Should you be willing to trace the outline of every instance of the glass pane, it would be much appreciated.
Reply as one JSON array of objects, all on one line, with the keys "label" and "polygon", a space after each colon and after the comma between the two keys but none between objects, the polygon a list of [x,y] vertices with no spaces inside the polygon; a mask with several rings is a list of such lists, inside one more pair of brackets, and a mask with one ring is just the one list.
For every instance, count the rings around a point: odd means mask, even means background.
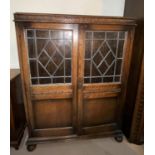
[{"label": "glass pane", "polygon": [[115,76],[115,81],[117,81],[115,82],[120,81],[120,77],[119,76]]},{"label": "glass pane", "polygon": [[84,67],[85,71],[84,69],[85,76],[90,76],[90,60],[85,60],[85,69]]},{"label": "glass pane", "polygon": [[66,76],[70,76],[71,74],[71,60],[66,60],[65,63],[65,74]]},{"label": "glass pane", "polygon": [[68,39],[72,39],[72,32],[70,31],[65,31],[64,34],[64,38],[70,40]]},{"label": "glass pane", "polygon": [[105,82],[113,82],[113,77],[104,77],[103,80]]},{"label": "glass pane", "polygon": [[92,78],[92,83],[101,83],[102,82],[102,78]]},{"label": "glass pane", "polygon": [[91,56],[92,45],[92,41],[88,40],[86,40],[85,43],[86,46],[85,51],[85,58],[90,58]]},{"label": "glass pane", "polygon": [[122,30],[122,32],[119,32],[119,38],[121,39],[125,39],[125,34]]},{"label": "glass pane", "polygon": [[31,76],[36,77],[37,77],[37,64],[36,60],[30,60],[30,66]]},{"label": "glass pane", "polygon": [[117,39],[118,35],[118,32],[106,32],[106,39]]},{"label": "glass pane", "polygon": [[26,31],[28,48],[29,60],[30,67],[31,79],[32,84],[43,84],[62,83],[71,83],[71,65],[72,39],[72,31],[64,30],[57,30],[31,29],[27,29]]},{"label": "glass pane", "polygon": [[32,79],[32,84],[38,84],[38,79],[36,78],[34,79]]},{"label": "glass pane", "polygon": [[34,47],[35,43],[34,41],[36,40],[32,39],[28,39],[28,45],[29,57],[31,58],[35,58],[36,56],[35,45]]},{"label": "glass pane", "polygon": [[72,49],[72,41],[70,40],[66,40],[65,43],[65,57],[67,58],[71,58],[71,55],[72,51],[71,53]]},{"label": "glass pane", "polygon": [[27,30],[27,37],[34,37],[34,31],[32,30]]},{"label": "glass pane", "polygon": [[118,31],[86,31],[85,48],[85,58],[84,77],[84,83],[92,83],[111,82],[119,82],[121,79],[121,72],[123,56],[124,48],[124,43],[126,38],[127,32],[122,31],[116,32]]},{"label": "glass pane", "polygon": [[59,77],[60,76],[64,76],[64,68],[65,66],[63,61],[56,70],[55,69],[54,76]]},{"label": "glass pane", "polygon": [[94,39],[104,39],[105,37],[105,32],[94,32]]},{"label": "glass pane", "polygon": [[124,40],[120,40],[119,42],[118,49],[118,58],[122,58],[123,56],[123,51],[122,53],[124,46]]},{"label": "glass pane", "polygon": [[63,31],[51,31],[50,35],[51,33],[51,38],[54,39],[63,39]]},{"label": "glass pane", "polygon": [[66,77],[65,79],[65,83],[71,83],[71,78],[70,77]]},{"label": "glass pane", "polygon": [[90,83],[90,78],[84,78],[84,83]]},{"label": "glass pane", "polygon": [[49,31],[43,30],[36,30],[36,37],[45,38],[49,38]]},{"label": "glass pane", "polygon": [[90,31],[86,32],[86,39],[92,39],[92,32],[88,32]]},{"label": "glass pane", "polygon": [[49,78],[40,78],[39,81],[40,84],[44,84],[51,83],[51,79]]},{"label": "glass pane", "polygon": [[64,83],[64,78],[53,78],[53,83]]},{"label": "glass pane", "polygon": [[121,71],[122,60],[117,60],[116,63],[116,75],[120,75]]},{"label": "glass pane", "polygon": [[103,59],[101,54],[99,53],[101,52],[97,52],[94,56],[93,59],[95,66],[98,66],[102,60]]}]

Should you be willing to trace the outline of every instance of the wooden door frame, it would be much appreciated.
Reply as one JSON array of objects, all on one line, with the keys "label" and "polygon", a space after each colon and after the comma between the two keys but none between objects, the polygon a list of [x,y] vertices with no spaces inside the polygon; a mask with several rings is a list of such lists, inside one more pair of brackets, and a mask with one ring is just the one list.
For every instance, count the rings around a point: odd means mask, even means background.
[{"label": "wooden door frame", "polygon": [[[83,102],[84,98],[85,98],[83,93],[85,90],[85,86],[89,86],[89,84],[84,84],[84,64],[85,46],[85,42],[84,44],[85,38],[85,31],[94,30],[98,30],[111,31],[109,30],[116,31],[127,31],[128,33],[125,43],[125,51],[124,60],[122,66],[122,75],[121,82],[96,84],[91,84],[94,85],[92,86],[97,88],[100,84],[102,88],[102,89],[110,87],[112,88],[113,93],[111,93],[107,91],[107,94],[104,96],[105,95],[101,94],[102,97],[110,97],[109,95],[113,96],[118,96],[117,99],[118,104],[117,109],[116,118],[117,116],[116,122],[118,123],[117,125],[120,130],[122,126],[122,122],[121,118],[123,115],[123,110],[125,102],[126,93],[127,89],[127,83],[129,74],[129,70],[130,66],[132,53],[133,41],[134,37],[135,29],[133,26],[125,25],[105,25],[107,24],[102,25],[98,25],[92,24],[93,25],[84,24],[80,24],[79,29],[79,48],[78,67],[78,101],[77,99],[78,107],[78,134],[81,135],[83,134],[82,128],[83,114]],[[116,84],[117,84],[117,86],[113,86]]]},{"label": "wooden door frame", "polygon": [[[73,109],[72,122],[73,129],[76,131],[77,129],[77,106],[76,102],[77,94],[77,72],[78,42],[78,25],[76,24],[65,24],[49,23],[45,23],[35,22],[37,23],[26,22],[24,23],[16,22],[16,28],[18,47],[18,51],[20,66],[22,82],[23,90],[24,94],[24,103],[26,112],[26,116],[28,124],[29,132],[29,136],[31,137],[33,131],[35,131],[33,115],[33,110],[32,101],[35,100],[46,99],[50,97],[57,98],[72,98]],[[31,85],[30,72],[30,70],[28,60],[29,60],[28,55],[28,50],[26,38],[25,33],[25,29],[47,29],[66,30],[70,30],[73,32],[72,49],[72,67],[71,65],[72,74],[71,72],[72,80],[71,84],[59,85],[53,84],[46,86],[48,85],[39,85],[35,86]],[[52,94],[46,94],[41,96],[41,97],[37,94],[40,94],[46,91],[53,92],[53,96]],[[56,93],[62,89],[61,94]]]}]

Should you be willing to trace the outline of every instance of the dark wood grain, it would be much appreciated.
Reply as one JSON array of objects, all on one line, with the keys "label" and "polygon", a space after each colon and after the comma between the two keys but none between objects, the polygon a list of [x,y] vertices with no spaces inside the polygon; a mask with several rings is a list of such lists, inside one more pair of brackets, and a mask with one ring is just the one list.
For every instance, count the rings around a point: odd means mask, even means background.
[{"label": "dark wood grain", "polygon": [[35,112],[34,114],[35,124],[35,128],[37,129],[48,128],[65,127],[72,126],[72,112],[73,114],[72,107],[73,109],[71,100],[67,100],[63,99],[59,100],[54,99],[54,100],[35,101],[33,103],[33,108]]},{"label": "dark wood grain", "polygon": [[144,143],[144,59],[143,59],[141,67],[140,77],[139,81],[137,93],[136,98],[134,111],[132,121],[131,129],[130,134],[130,139],[129,137],[130,142],[137,143],[135,144],[140,144]]},{"label": "dark wood grain", "polygon": [[90,99],[84,100],[83,113],[83,126],[89,127],[93,126],[100,125],[107,123],[115,122],[115,113],[117,105],[116,102],[116,98],[115,98],[109,97],[111,98],[94,99]]},{"label": "dark wood grain", "polygon": [[10,145],[16,148],[17,149],[19,148],[20,142],[22,138],[25,128],[26,124],[25,113],[23,101],[23,97],[21,85],[20,70],[18,69],[11,69],[10,72]]},{"label": "dark wood grain", "polygon": [[17,22],[33,22],[52,23],[61,23],[72,24],[70,23],[77,24],[102,24],[119,25],[123,24],[126,25],[136,25],[136,23],[134,19],[132,18],[113,17],[111,17],[95,16],[77,15],[69,15],[59,14],[55,14],[31,13],[15,13],[14,15],[16,23]]},{"label": "dark wood grain", "polygon": [[[125,111],[124,116],[123,127],[123,131],[130,142],[134,143],[139,144],[143,143],[144,139],[144,109],[143,107],[145,102],[139,99],[145,97],[139,92],[143,92],[144,90],[142,82],[144,77],[144,71],[142,71],[142,70],[144,63],[144,12],[144,0],[126,0],[125,5],[124,13],[124,17],[128,17],[135,18],[137,21],[137,26],[135,31],[134,46],[132,59],[131,64],[130,74],[128,82],[128,88],[126,100],[126,105],[124,111]],[[136,99],[139,98],[138,100]]]}]

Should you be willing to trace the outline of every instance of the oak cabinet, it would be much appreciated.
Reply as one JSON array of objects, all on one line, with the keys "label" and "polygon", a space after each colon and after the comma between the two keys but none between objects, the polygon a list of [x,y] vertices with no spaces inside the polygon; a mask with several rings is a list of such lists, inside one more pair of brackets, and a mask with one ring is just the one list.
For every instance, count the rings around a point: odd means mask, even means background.
[{"label": "oak cabinet", "polygon": [[122,116],[126,93],[126,87],[128,79],[134,34],[136,23],[133,19],[92,16],[60,15],[47,14],[15,13],[15,20],[18,44],[19,56],[25,99],[25,105],[29,130],[29,138],[27,144],[35,144],[41,141],[45,141],[77,137],[104,136],[117,135],[121,133]]}]

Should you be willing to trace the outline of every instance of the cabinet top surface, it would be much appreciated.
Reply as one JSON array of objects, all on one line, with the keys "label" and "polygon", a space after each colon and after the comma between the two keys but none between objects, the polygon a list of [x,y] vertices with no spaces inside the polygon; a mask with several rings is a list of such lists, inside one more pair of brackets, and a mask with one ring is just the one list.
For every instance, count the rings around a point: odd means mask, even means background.
[{"label": "cabinet top surface", "polygon": [[15,13],[14,16],[14,21],[17,22],[43,22],[60,23],[81,24],[79,23],[84,24],[108,24],[112,25],[110,24],[131,25],[136,25],[136,23],[135,19],[131,18],[122,17],[118,17],[102,16],[97,16],[83,15],[79,15],[61,14],[57,14],[39,13]]},{"label": "cabinet top surface", "polygon": [[10,69],[10,80],[12,80],[20,74],[20,69]]}]

